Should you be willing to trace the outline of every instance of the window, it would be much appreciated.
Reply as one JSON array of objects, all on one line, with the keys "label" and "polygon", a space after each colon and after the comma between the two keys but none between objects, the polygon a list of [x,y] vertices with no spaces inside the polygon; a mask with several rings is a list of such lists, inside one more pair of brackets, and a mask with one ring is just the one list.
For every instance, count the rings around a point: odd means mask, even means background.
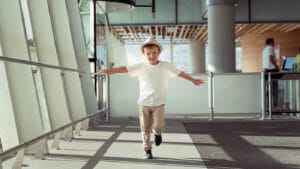
[{"label": "window", "polygon": [[[171,49],[170,45],[166,44],[163,44],[163,50],[161,54],[160,55],[159,59],[171,63],[175,66],[183,71],[188,72],[190,72],[191,68],[190,61],[190,52],[189,45],[187,44],[174,44],[173,49],[173,60],[171,54]],[[125,46],[127,60],[129,65],[131,65],[144,60],[144,57],[140,50],[140,44],[129,44]]]}]

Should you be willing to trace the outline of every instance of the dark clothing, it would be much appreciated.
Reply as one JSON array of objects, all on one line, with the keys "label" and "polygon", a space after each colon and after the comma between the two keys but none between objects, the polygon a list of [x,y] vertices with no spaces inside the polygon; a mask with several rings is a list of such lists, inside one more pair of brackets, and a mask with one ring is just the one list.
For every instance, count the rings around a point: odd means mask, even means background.
[{"label": "dark clothing", "polygon": [[265,74],[266,73],[271,72],[279,72],[279,70],[277,69],[264,69]]},{"label": "dark clothing", "polygon": [[[272,107],[278,107],[278,100],[279,94],[278,90],[279,90],[278,84],[278,80],[275,78],[276,79],[275,81],[273,77],[272,79],[274,80],[271,81],[272,85]],[[269,88],[268,79],[268,73],[271,72],[279,72],[279,70],[277,69],[264,69],[265,76],[265,80],[266,88],[265,87],[266,93],[266,105],[268,109],[269,101],[269,90],[268,86]],[[274,75],[271,77],[275,76],[277,75]]]}]

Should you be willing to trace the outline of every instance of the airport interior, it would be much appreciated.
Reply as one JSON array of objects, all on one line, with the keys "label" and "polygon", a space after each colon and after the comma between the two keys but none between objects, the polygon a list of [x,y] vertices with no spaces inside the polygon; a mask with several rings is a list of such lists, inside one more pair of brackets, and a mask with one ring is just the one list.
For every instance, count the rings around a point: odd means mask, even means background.
[{"label": "airport interior", "polygon": [[[195,169],[300,169],[300,26],[299,0],[94,0],[0,0],[0,169]],[[143,89],[140,76],[135,79],[136,72],[132,70],[140,63],[148,63],[146,51],[158,49],[158,65],[166,64],[178,73],[171,72],[169,82],[159,79],[165,72],[158,73],[158,78],[151,76],[155,89],[167,93],[165,100],[159,104],[143,105],[140,101]],[[151,106],[151,114],[161,113],[148,119],[150,136],[147,135],[144,110]],[[268,47],[272,52],[267,59],[274,68],[265,68],[264,51]],[[153,39],[154,47],[140,47],[148,42]],[[202,79],[201,85],[195,85],[195,79]],[[157,127],[161,121],[163,130],[159,133]],[[113,69],[116,73],[102,73]],[[166,83],[166,89],[158,85]],[[148,61],[151,68],[156,67]],[[272,46],[268,43],[272,39]]]}]

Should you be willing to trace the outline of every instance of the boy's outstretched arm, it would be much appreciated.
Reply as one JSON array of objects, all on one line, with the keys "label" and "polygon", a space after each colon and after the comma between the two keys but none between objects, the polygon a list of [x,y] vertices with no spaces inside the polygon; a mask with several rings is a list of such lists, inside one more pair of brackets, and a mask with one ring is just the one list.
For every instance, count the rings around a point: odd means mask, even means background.
[{"label": "boy's outstretched arm", "polygon": [[123,66],[120,66],[122,67],[118,67],[109,69],[102,69],[97,71],[98,73],[103,74],[108,74],[123,73],[127,73],[128,71],[127,67]]},{"label": "boy's outstretched arm", "polygon": [[179,76],[192,82],[193,82],[194,85],[200,85],[204,83],[204,80],[202,79],[196,79],[185,73],[186,72],[181,71],[181,73],[177,76]]}]

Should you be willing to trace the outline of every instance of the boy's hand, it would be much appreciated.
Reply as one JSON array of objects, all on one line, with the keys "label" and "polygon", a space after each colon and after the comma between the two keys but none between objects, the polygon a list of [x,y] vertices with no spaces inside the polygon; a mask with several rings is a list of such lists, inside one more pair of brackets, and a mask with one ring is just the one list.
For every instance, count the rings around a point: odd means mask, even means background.
[{"label": "boy's hand", "polygon": [[119,66],[121,67],[110,68],[108,69],[104,69],[98,70],[98,73],[103,74],[108,74],[123,73],[127,73],[128,71],[127,67],[123,66]]},{"label": "boy's hand", "polygon": [[200,85],[205,83],[206,82],[202,79],[195,79],[192,81],[194,85]]},{"label": "boy's hand", "polygon": [[108,73],[107,69],[102,69],[97,71],[98,74],[103,74],[101,75],[105,74],[109,74]]}]

